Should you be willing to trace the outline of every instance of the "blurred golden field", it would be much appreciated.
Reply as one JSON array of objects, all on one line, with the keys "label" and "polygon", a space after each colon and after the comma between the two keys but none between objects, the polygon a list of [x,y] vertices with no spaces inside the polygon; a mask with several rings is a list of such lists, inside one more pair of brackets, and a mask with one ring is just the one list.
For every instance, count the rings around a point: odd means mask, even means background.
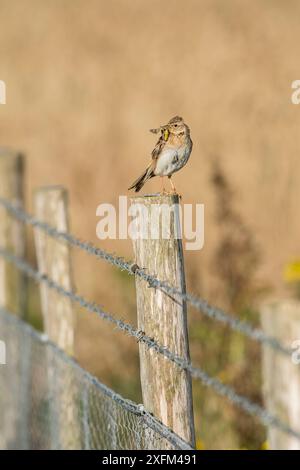
[{"label": "blurred golden field", "polygon": [[[291,104],[291,82],[299,78],[297,47],[300,40],[299,18],[300,4],[295,0],[284,2],[277,0],[194,0],[180,1],[138,0],[67,0],[28,1],[0,0],[1,23],[0,34],[0,77],[7,85],[7,104],[0,107],[0,144],[22,150],[27,156],[27,208],[32,210],[32,194],[35,187],[60,183],[69,189],[72,233],[100,245],[96,237],[96,207],[102,202],[117,204],[119,195],[129,195],[127,188],[147,164],[155,139],[147,130],[166,122],[175,114],[182,115],[190,126],[194,147],[190,162],[174,179],[185,203],[205,203],[205,245],[202,251],[185,253],[188,289],[238,314],[248,306],[249,300],[236,308],[218,271],[218,255],[222,234],[216,211],[223,198],[212,182],[213,162],[217,159],[233,192],[232,205],[247,227],[259,258],[252,273],[253,283],[263,294],[252,297],[250,319],[259,321],[255,312],[262,295],[276,297],[287,296],[282,275],[284,264],[299,256],[300,219],[298,215],[300,154],[300,107]],[[233,384],[254,399],[260,400],[260,365],[259,350],[221,328],[217,328],[196,313],[189,312],[192,358],[210,372]],[[140,400],[137,344],[84,313],[78,312],[77,348],[79,361],[104,381],[130,398]],[[255,421],[250,420],[195,384],[196,425],[201,446],[223,448],[247,446],[258,449],[264,440],[264,432]],[[74,271],[77,290],[123,318],[135,321],[135,294],[133,281],[103,263],[74,252]],[[101,246],[129,258],[133,257],[131,241],[104,241]],[[247,246],[240,256],[241,271],[249,273]],[[147,192],[159,190],[159,181],[153,179],[146,187]],[[29,313],[33,317],[39,310],[35,299]],[[34,253],[30,245],[30,257],[34,262]],[[230,229],[233,234],[237,227],[233,224]]]}]

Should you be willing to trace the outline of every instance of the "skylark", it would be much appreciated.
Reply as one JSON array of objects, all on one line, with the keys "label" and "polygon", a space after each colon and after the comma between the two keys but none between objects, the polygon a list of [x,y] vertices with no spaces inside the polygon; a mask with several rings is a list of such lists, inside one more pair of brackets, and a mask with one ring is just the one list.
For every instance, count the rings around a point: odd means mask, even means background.
[{"label": "skylark", "polygon": [[149,130],[154,134],[161,133],[158,141],[152,152],[152,159],[150,164],[145,171],[128,189],[134,189],[137,193],[151,177],[157,176],[161,176],[163,193],[165,193],[164,182],[165,175],[169,178],[173,193],[176,193],[176,189],[171,179],[172,175],[186,165],[192,150],[193,143],[190,137],[190,130],[181,117],[175,116],[167,124],[156,129]]}]

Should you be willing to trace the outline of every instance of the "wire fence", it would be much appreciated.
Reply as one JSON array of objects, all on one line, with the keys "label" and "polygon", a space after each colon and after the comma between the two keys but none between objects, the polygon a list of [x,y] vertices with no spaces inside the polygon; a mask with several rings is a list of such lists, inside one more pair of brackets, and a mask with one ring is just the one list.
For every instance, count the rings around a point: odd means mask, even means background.
[{"label": "wire fence", "polygon": [[[0,382],[1,397],[0,402],[0,448],[13,449],[109,449],[113,450],[130,449],[146,449],[150,441],[155,449],[167,448],[188,450],[192,448],[171,430],[146,411],[144,407],[124,398],[100,382],[81,367],[54,344],[49,341],[45,335],[39,333],[10,312],[0,307],[0,330],[6,342],[8,360],[14,363],[1,367]],[[18,410],[18,421],[12,421],[12,407]],[[13,366],[15,373],[10,373]]]},{"label": "wire fence", "polygon": [[[245,397],[238,394],[229,386],[224,384],[214,377],[209,376],[202,368],[194,366],[184,359],[174,354],[168,349],[133,326],[117,318],[104,310],[97,304],[89,301],[82,296],[66,289],[35,269],[23,259],[11,253],[4,248],[0,246],[0,256],[17,267],[21,271],[38,283],[43,283],[63,296],[68,298],[88,311],[97,315],[112,324],[117,328],[142,342],[149,348],[160,354],[183,370],[188,370],[194,378],[201,381],[203,385],[210,388],[259,420],[265,425],[274,427],[300,440],[300,433],[262,407]],[[290,356],[292,351],[281,344],[277,339],[267,336],[262,330],[255,328],[248,323],[236,319],[220,309],[210,305],[204,300],[188,293],[184,295],[176,288],[148,273],[135,264],[99,248],[94,247],[91,243],[80,240],[69,233],[61,232],[28,214],[5,199],[0,198],[0,203],[9,213],[20,221],[46,232],[49,236],[85,251],[91,255],[104,260],[132,275],[138,276],[147,282],[151,288],[159,289],[172,296],[180,296],[192,305],[199,311],[211,318],[225,324],[256,341],[275,350],[281,354]],[[184,442],[170,430],[159,423],[156,419],[146,412],[141,413],[141,408],[136,405],[131,405],[134,415],[139,410],[139,417],[143,416],[142,422],[144,426],[152,419],[152,432],[154,422],[156,426],[162,426],[163,435],[156,430],[161,438],[167,439],[174,447],[187,446]],[[88,429],[88,421],[79,419],[82,423],[83,429]],[[114,400],[118,395],[111,391],[110,399]],[[50,349],[58,354],[59,349],[52,345]],[[145,442],[141,443],[135,442],[135,448],[140,448]],[[105,386],[97,382],[99,388],[104,392]],[[131,443],[126,443],[124,448],[130,448]],[[120,438],[119,446],[125,440]],[[129,402],[121,398],[123,404]],[[84,448],[81,440],[79,448]],[[74,368],[76,363],[70,360]],[[65,356],[65,363],[70,363]],[[79,407],[80,411],[83,406],[81,402]],[[145,433],[138,433],[140,437],[144,435]],[[160,442],[161,448],[166,444]],[[31,336],[34,336],[33,331],[30,330]],[[80,380],[75,388],[79,388]],[[38,340],[41,344],[41,336]],[[89,376],[93,383],[94,379]]]},{"label": "wire fence", "polygon": [[112,324],[118,329],[135,338],[144,343],[149,349],[153,349],[156,353],[160,354],[178,366],[181,370],[187,370],[191,373],[192,377],[201,381],[203,385],[212,389],[218,394],[227,398],[235,405],[242,409],[247,413],[257,418],[260,422],[266,426],[272,426],[300,440],[300,433],[289,426],[260,406],[252,402],[245,397],[238,394],[230,387],[224,384],[216,378],[212,377],[199,367],[195,367],[184,359],[174,354],[164,346],[160,344],[130,324],[119,319],[104,310],[99,305],[84,298],[84,297],[67,290],[49,278],[45,275],[38,272],[27,262],[0,248],[0,255],[8,261],[13,263],[14,265],[37,283],[45,283],[49,288],[70,299],[91,313],[94,313],[104,320]]},{"label": "wire fence", "polygon": [[219,308],[211,305],[205,300],[189,293],[183,293],[175,287],[170,285],[166,282],[158,279],[150,273],[147,273],[145,269],[138,266],[133,261],[128,261],[105,250],[95,246],[89,242],[81,240],[70,233],[60,232],[56,229],[48,224],[37,219],[7,200],[0,197],[0,203],[11,215],[19,220],[43,231],[55,239],[66,242],[71,246],[79,249],[98,259],[102,259],[121,270],[126,272],[130,275],[138,276],[147,282],[151,288],[159,289],[172,296],[178,296],[192,305],[196,310],[212,319],[227,325],[234,330],[254,340],[290,357],[293,351],[283,345],[275,338],[268,336],[260,329],[254,327],[246,321],[242,321],[236,318]]}]

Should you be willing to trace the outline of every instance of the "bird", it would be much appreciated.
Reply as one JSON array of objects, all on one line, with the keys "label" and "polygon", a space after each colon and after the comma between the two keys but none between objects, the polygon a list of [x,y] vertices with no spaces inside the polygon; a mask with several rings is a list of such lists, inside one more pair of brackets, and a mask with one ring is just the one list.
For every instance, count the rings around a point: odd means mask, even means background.
[{"label": "bird", "polygon": [[190,129],[181,116],[175,116],[165,125],[159,127],[154,129],[150,129],[150,132],[156,134],[160,133],[160,136],[151,154],[152,158],[150,164],[139,178],[135,180],[128,190],[134,189],[136,193],[139,192],[146,182],[153,177],[160,176],[162,183],[162,194],[169,194],[165,191],[164,182],[164,177],[168,176],[172,189],[172,193],[176,194],[177,192],[174,184],[171,179],[172,175],[186,165],[190,157],[193,145],[190,135]]}]

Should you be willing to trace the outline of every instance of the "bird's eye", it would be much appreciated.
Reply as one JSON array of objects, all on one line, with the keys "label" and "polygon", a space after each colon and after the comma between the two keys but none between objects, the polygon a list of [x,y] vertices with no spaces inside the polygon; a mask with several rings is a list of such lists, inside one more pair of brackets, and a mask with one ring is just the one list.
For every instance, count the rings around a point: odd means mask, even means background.
[{"label": "bird's eye", "polygon": [[177,127],[177,124],[174,124],[174,127]]}]

